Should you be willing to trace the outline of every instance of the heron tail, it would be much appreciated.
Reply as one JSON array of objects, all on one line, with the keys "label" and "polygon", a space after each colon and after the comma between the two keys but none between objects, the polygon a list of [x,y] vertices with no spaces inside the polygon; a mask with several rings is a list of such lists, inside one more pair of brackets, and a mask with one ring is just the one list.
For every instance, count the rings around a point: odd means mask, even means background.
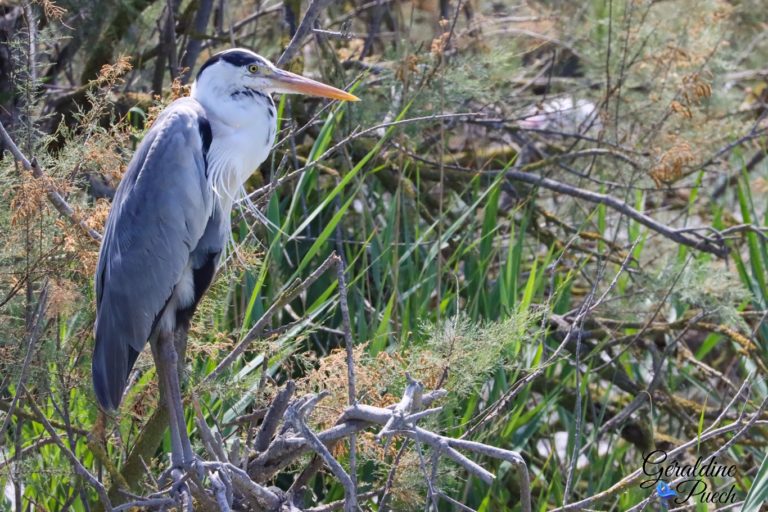
[{"label": "heron tail", "polygon": [[102,407],[107,410],[116,410],[120,404],[128,380],[129,374],[139,354],[136,350],[128,344],[122,343],[118,340],[104,339],[96,328],[96,339],[92,362],[92,375],[94,388],[97,400]]}]

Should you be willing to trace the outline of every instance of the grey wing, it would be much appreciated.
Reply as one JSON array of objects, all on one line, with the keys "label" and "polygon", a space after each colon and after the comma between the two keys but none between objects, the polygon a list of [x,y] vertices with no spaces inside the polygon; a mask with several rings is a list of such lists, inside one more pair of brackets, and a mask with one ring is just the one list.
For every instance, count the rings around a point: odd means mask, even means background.
[{"label": "grey wing", "polygon": [[94,386],[99,402],[108,409],[115,409],[119,404],[131,369],[187,266],[201,238],[218,238],[209,234],[215,199],[207,184],[206,154],[211,138],[210,126],[201,107],[193,99],[177,100],[166,109],[148,133],[134,156],[118,189],[108,220],[95,278],[97,309],[94,352],[92,366]]}]

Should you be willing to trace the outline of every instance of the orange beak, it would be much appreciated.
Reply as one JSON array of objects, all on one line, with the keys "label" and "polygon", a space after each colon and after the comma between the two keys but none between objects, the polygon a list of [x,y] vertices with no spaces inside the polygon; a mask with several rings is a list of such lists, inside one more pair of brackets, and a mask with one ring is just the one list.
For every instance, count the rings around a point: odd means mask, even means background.
[{"label": "orange beak", "polygon": [[359,101],[358,97],[339,89],[333,87],[287,71],[278,69],[274,71],[270,78],[273,83],[272,87],[275,92],[300,94],[333,99],[344,101]]}]

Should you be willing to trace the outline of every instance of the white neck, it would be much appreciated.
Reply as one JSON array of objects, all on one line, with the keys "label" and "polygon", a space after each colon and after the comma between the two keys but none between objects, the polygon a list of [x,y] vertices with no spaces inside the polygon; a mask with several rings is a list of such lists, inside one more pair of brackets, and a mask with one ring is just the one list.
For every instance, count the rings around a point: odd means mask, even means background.
[{"label": "white neck", "polygon": [[223,93],[212,101],[207,100],[212,97],[209,90],[204,94],[199,94],[199,90],[193,89],[192,97],[203,105],[212,129],[212,142],[208,152],[209,178],[212,187],[218,194],[223,208],[228,216],[233,203],[238,197],[245,182],[250,176],[268,156],[274,142],[276,131],[275,109],[270,97],[262,96],[237,94],[236,91],[216,91]]}]

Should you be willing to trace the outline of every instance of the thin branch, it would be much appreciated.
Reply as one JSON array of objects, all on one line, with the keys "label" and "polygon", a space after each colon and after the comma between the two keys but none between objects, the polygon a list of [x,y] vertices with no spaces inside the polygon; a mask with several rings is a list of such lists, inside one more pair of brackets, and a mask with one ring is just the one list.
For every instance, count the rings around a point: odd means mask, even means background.
[{"label": "thin branch", "polygon": [[286,305],[302,293],[333,265],[338,262],[338,257],[334,252],[306,279],[300,282],[296,282],[279,297],[272,304],[269,308],[228,355],[220,362],[214,370],[203,379],[202,384],[208,384],[219,375],[233,363],[248,347],[252,341],[258,337],[263,329],[275,314]]},{"label": "thin branch", "polygon": [[[552,510],[551,512],[564,512],[584,509],[588,507],[593,507],[596,502],[619,494],[623,492],[636,482],[643,474],[643,469],[639,468],[609,488],[583,500]],[[746,431],[743,428],[745,423],[743,419],[714,430],[706,431],[676,448],[666,452],[667,457],[671,460],[679,454],[684,452],[690,448],[697,446],[704,442],[730,432],[738,430],[740,435]],[[762,424],[767,423],[756,419],[760,416],[761,412],[758,412],[751,416],[747,423],[753,425],[757,423]],[[764,401],[761,411],[766,406]]]},{"label": "thin branch", "polygon": [[171,498],[150,498],[146,499],[141,499],[125,503],[112,509],[115,512],[129,511],[133,509],[138,508],[145,510],[158,509],[162,509],[174,506],[177,502]]},{"label": "thin branch", "polygon": [[379,502],[379,512],[386,512],[388,509],[386,505],[388,499],[390,495],[390,492],[394,484],[395,475],[400,462],[410,443],[410,439],[405,439],[402,444],[393,462],[383,489],[380,495]]},{"label": "thin branch", "polygon": [[95,488],[102,504],[107,512],[112,512],[112,507],[106,489],[99,480],[84,467],[77,457],[66,445],[58,435],[56,431],[41,410],[40,410],[31,394],[27,391],[28,402],[34,413],[39,421],[44,427],[62,452],[72,465],[76,473],[80,475]]},{"label": "thin branch", "polygon": [[[184,85],[189,82],[194,66],[201,51],[203,42],[201,38],[197,37],[190,37],[181,59],[181,81]],[[204,34],[213,8],[213,0],[200,0],[198,9],[196,11],[192,29],[194,34]]]},{"label": "thin branch", "polygon": [[[257,455],[249,461],[248,469],[249,475],[256,480],[263,481],[270,479],[276,473],[293,462],[296,458],[310,450],[305,440],[299,437],[291,437],[283,435],[275,438],[266,451]],[[360,432],[375,424],[384,425],[391,415],[394,408],[394,405],[381,409],[383,414],[378,421],[370,421],[359,419],[348,419],[345,412],[335,425],[317,434],[321,441],[328,446],[354,433]],[[443,397],[448,393],[444,390],[436,390],[423,395],[422,403],[427,406]]]},{"label": "thin branch", "polygon": [[[14,416],[39,423],[37,416],[19,407],[11,408],[11,402],[0,400],[0,410]],[[82,428],[72,427],[71,430],[75,433],[82,436],[87,436],[90,432]],[[56,428],[62,430],[67,430],[67,426],[61,422],[53,420],[48,421]]]},{"label": "thin branch", "polygon": [[313,450],[320,455],[344,488],[345,495],[344,512],[357,512],[358,507],[357,494],[353,481],[338,461],[332,455],[328,449],[312,430],[306,425],[302,413],[295,405],[290,405],[286,412],[286,422],[292,424]]},{"label": "thin branch", "polygon": [[223,445],[217,441],[215,435],[208,426],[197,398],[193,392],[191,400],[195,414],[195,422],[206,449],[210,456],[219,461],[227,461],[227,459]]},{"label": "thin branch", "polygon": [[[356,139],[374,134],[383,137],[387,128],[423,122],[437,121],[437,120],[457,118],[476,118],[485,117],[487,114],[480,112],[466,112],[462,113],[456,113],[440,114],[410,118],[397,121],[387,121],[359,131],[354,131],[349,135],[300,168],[294,170],[275,180],[271,183],[261,187],[248,194],[247,199],[254,201],[270,193],[282,185],[298,178],[305,172],[320,162],[326,159],[336,151]],[[280,141],[275,146],[279,145],[284,141]]]},{"label": "thin branch", "polygon": [[[353,407],[357,402],[354,356],[353,339],[351,332],[351,325],[345,273],[346,267],[341,239],[341,230],[340,225],[337,225],[336,230],[338,257],[337,271],[339,291],[339,300],[342,317],[342,321],[345,343],[347,365],[348,387],[348,404]],[[350,476],[354,487],[357,488],[357,455],[356,436],[354,433],[349,435],[349,460]]]},{"label": "thin branch", "polygon": [[591,202],[607,206],[614,210],[624,214],[641,224],[677,243],[722,257],[728,255],[728,248],[724,245],[708,239],[697,239],[687,236],[683,233],[658,222],[645,214],[633,208],[624,202],[609,195],[590,191],[530,173],[518,171],[508,171],[504,174],[509,180],[520,181]]},{"label": "thin branch", "polygon": [[386,436],[390,436],[392,431],[397,429],[406,423],[405,419],[407,415],[411,415],[410,418],[417,418],[417,413],[421,407],[421,397],[424,388],[422,383],[414,379],[406,372],[407,385],[400,401],[394,408],[390,418],[376,436],[377,440],[381,440]]},{"label": "thin branch", "polygon": [[5,432],[10,422],[12,415],[10,411],[15,410],[18,404],[18,401],[25,388],[25,384],[27,373],[36,344],[43,331],[42,327],[44,323],[48,300],[48,283],[46,282],[40,292],[38,302],[33,315],[29,333],[26,342],[27,348],[16,386],[15,393],[7,414],[0,428],[0,432]]},{"label": "thin branch", "polygon": [[46,192],[47,197],[56,210],[74,225],[82,229],[89,237],[98,242],[101,242],[102,236],[79,218],[75,211],[67,202],[60,193],[53,185],[50,180],[39,166],[36,159],[28,160],[14,142],[0,121],[0,139],[16,160],[20,162],[24,168],[30,172],[34,178],[41,182]]},{"label": "thin branch", "polygon": [[[327,504],[309,508],[303,512],[330,512],[344,508],[345,500],[339,500]],[[357,496],[358,502],[370,499],[380,494],[381,490],[377,490],[373,491],[370,491],[358,494]]]},{"label": "thin branch", "polygon": [[342,321],[347,359],[348,387],[348,401],[349,405],[353,405],[357,402],[356,393],[356,389],[353,346],[354,342],[351,333],[351,325],[348,301],[346,280],[345,276],[346,266],[343,256],[339,253],[337,267],[337,271],[339,291],[340,307],[342,314]]},{"label": "thin branch", "polygon": [[254,445],[254,449],[259,452],[267,449],[288,406],[295,390],[295,383],[290,379],[283,389],[278,392],[267,411],[256,438]]},{"label": "thin branch", "polygon": [[312,0],[300,24],[287,47],[275,64],[280,67],[291,61],[296,53],[298,52],[307,36],[312,32],[312,27],[320,13],[325,7],[331,3],[331,0]]},{"label": "thin branch", "polygon": [[41,438],[37,440],[32,444],[13,454],[13,459],[7,459],[4,453],[1,461],[0,459],[0,471],[15,461],[19,461],[44,446],[55,443],[54,438],[48,437],[46,438]]}]

